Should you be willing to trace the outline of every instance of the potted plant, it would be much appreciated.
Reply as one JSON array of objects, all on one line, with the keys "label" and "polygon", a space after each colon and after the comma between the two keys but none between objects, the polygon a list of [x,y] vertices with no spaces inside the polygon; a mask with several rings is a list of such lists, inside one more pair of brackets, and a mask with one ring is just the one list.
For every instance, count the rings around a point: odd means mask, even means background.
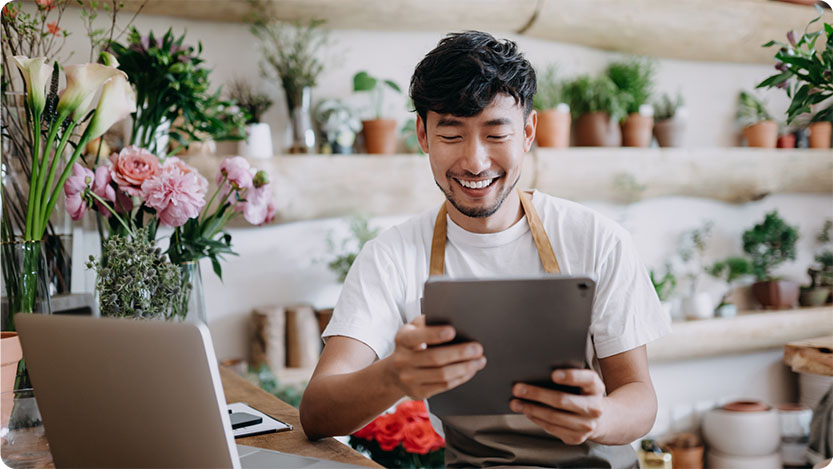
[{"label": "potted plant", "polygon": [[[833,103],[829,98],[833,97],[833,79],[831,75],[833,68],[833,25],[825,22],[822,28],[813,32],[809,31],[809,26],[821,20],[824,11],[816,5],[819,16],[809,22],[801,36],[797,38],[794,31],[789,31],[786,36],[788,42],[770,41],[762,47],[778,46],[779,50],[775,55],[777,73],[762,81],[758,86],[769,88],[776,87],[784,89],[791,100],[787,113],[787,124],[792,123],[798,116],[810,116],[810,148],[830,148],[833,128]],[[816,44],[821,37],[824,46],[817,49]]]},{"label": "potted plant", "polygon": [[743,134],[749,147],[776,148],[777,134],[778,127],[771,115],[766,109],[764,103],[753,95],[742,90],[739,95],[737,115],[737,119],[743,130]]},{"label": "potted plant", "polygon": [[361,129],[361,124],[353,109],[340,100],[330,99],[322,101],[316,108],[315,116],[323,134],[326,142],[332,153],[339,154],[352,154],[357,134]]},{"label": "potted plant", "polygon": [[833,220],[826,220],[821,230],[816,239],[823,248],[814,258],[816,265],[808,268],[808,274],[812,280],[810,286],[801,286],[799,301],[802,306],[818,306],[826,303],[833,292],[833,245],[831,242],[831,230],[833,230]]},{"label": "potted plant", "polygon": [[713,226],[713,222],[705,222],[702,226],[683,233],[680,238],[677,253],[686,271],[685,277],[689,280],[689,294],[683,298],[682,306],[684,317],[691,319],[703,319],[712,317],[714,310],[714,304],[709,294],[699,289],[700,278],[705,270],[704,261],[704,256]]},{"label": "potted plant", "polygon": [[568,104],[564,102],[563,89],[563,82],[557,79],[557,72],[555,66],[551,65],[538,79],[538,85],[537,92],[533,99],[533,106],[537,113],[536,141],[540,147],[567,148],[570,142],[570,127],[571,123],[570,108]]},{"label": "potted plant", "polygon": [[651,145],[653,126],[653,108],[647,104],[652,92],[653,85],[654,67],[652,63],[648,61],[633,60],[625,62],[616,62],[609,65],[606,74],[616,86],[620,92],[624,103],[626,116],[622,124],[623,146],[630,147],[647,147]]},{"label": "potted plant", "polygon": [[730,301],[729,297],[733,290],[733,283],[747,275],[751,274],[751,265],[747,259],[740,257],[731,257],[724,260],[716,262],[711,266],[707,268],[707,272],[714,277],[723,280],[727,285],[727,289],[715,310],[715,315],[719,317],[729,317],[737,315],[737,306]]},{"label": "potted plant", "polygon": [[292,128],[292,143],[289,153],[311,153],[315,152],[316,138],[312,123],[311,110],[311,89],[315,86],[324,66],[317,54],[328,42],[328,32],[322,28],[324,20],[311,19],[307,24],[285,22],[276,20],[270,21],[257,18],[252,28],[253,34],[259,39],[263,58],[262,71],[270,78],[276,77],[280,81],[284,91]]},{"label": "potted plant", "polygon": [[383,99],[386,88],[392,90],[397,93],[401,93],[401,89],[394,81],[378,79],[370,75],[365,71],[360,71],[353,76],[354,92],[368,92],[374,117],[370,120],[363,120],[362,124],[366,150],[370,154],[393,154],[396,148],[397,124],[395,119],[383,119]]},{"label": "potted plant", "polygon": [[764,308],[785,309],[794,307],[799,297],[799,288],[795,282],[774,277],[772,273],[773,269],[787,260],[794,260],[796,255],[796,242],[799,236],[796,228],[787,224],[779,215],[777,210],[766,214],[764,221],[744,232],[742,236],[743,248],[751,260],[752,272],[757,281],[752,286],[753,293],[758,301]]},{"label": "potted plant", "polygon": [[666,264],[665,268],[665,272],[661,277],[652,268],[649,273],[651,282],[654,287],[664,312],[669,317],[671,317],[672,309],[672,304],[669,300],[675,289],[677,284],[676,276],[675,276],[670,264]]},{"label": "potted plant", "polygon": [[681,93],[677,93],[676,97],[674,98],[667,94],[663,94],[659,100],[654,103],[654,118],[655,122],[653,132],[660,147],[679,147],[683,145],[685,131],[687,114],[684,108],[684,100]]},{"label": "potted plant", "polygon": [[626,113],[617,87],[608,77],[603,75],[595,79],[585,75],[576,78],[564,84],[563,93],[575,121],[575,143],[579,146],[621,146],[621,132],[617,121]]},{"label": "potted plant", "polygon": [[238,153],[242,156],[256,158],[269,158],[273,156],[273,151],[270,127],[268,123],[263,122],[263,115],[273,103],[270,97],[266,94],[255,91],[250,83],[242,79],[235,79],[228,87],[228,97],[246,113],[246,138],[238,143]]}]

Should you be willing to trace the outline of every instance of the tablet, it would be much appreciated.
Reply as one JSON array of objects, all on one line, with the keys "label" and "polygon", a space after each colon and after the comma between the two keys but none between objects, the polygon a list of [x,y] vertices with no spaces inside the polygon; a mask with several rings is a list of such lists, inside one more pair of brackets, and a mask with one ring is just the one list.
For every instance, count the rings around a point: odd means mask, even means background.
[{"label": "tablet", "polygon": [[550,376],[553,370],[559,368],[585,368],[585,354],[595,289],[595,279],[585,276],[549,275],[545,276],[490,279],[453,279],[438,277],[429,279],[425,285],[422,309],[428,325],[453,325],[458,333],[452,343],[478,341],[483,345],[488,364],[473,379],[453,389],[429,398],[430,411],[438,416],[512,414],[509,405],[513,383],[521,382],[573,392],[578,389],[553,383]]}]

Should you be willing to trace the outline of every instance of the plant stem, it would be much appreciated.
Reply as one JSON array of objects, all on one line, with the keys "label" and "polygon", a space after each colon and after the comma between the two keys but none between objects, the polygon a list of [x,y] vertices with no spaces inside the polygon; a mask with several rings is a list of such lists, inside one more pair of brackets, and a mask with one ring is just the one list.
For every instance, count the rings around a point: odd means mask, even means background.
[{"label": "plant stem", "polygon": [[33,114],[33,124],[32,128],[33,138],[33,151],[32,160],[33,158],[30,180],[29,195],[27,201],[27,214],[26,218],[24,240],[33,240],[33,224],[38,215],[35,210],[35,202],[36,183],[38,176],[38,171],[39,161],[38,156],[40,144],[40,136],[41,114],[38,112]]},{"label": "plant stem", "polygon": [[114,216],[127,231],[129,235],[133,235],[134,233],[121,216],[119,216],[112,206],[109,205],[108,202],[100,197],[91,190],[87,189],[86,193],[108,209],[113,217]]},{"label": "plant stem", "polygon": [[203,213],[200,218],[204,220],[204,219],[208,212],[212,204],[216,197],[222,189],[224,185],[228,178],[225,174],[222,179],[214,193],[205,207]]},{"label": "plant stem", "polygon": [[[47,165],[49,161],[53,143],[58,130],[65,116],[59,115],[57,120],[51,124],[46,142],[40,162],[38,171],[37,184],[34,202],[35,207],[36,221],[41,218],[40,214],[42,209],[41,200],[43,196],[44,188],[46,183]],[[57,155],[51,159],[51,166],[55,168]]]},{"label": "plant stem", "polygon": [[62,189],[69,176],[72,167],[79,157],[81,152],[90,139],[90,132],[91,127],[87,127],[72,155],[60,177],[56,186],[50,195],[46,210],[43,216],[44,221],[41,226],[39,237],[43,234],[42,230],[48,220],[50,214],[57,202],[57,194],[59,189]]},{"label": "plant stem", "polygon": [[[54,157],[53,158],[50,166],[49,173],[45,186],[40,186],[39,191],[42,195],[45,190],[51,189],[60,159],[66,145],[76,125],[75,121],[71,121],[64,133],[60,141]],[[46,209],[46,200],[38,200],[38,205],[42,211]],[[48,220],[50,215],[46,215],[44,223],[44,228]],[[46,155],[48,154],[51,141],[47,145]],[[59,115],[58,122],[63,122]]]}]

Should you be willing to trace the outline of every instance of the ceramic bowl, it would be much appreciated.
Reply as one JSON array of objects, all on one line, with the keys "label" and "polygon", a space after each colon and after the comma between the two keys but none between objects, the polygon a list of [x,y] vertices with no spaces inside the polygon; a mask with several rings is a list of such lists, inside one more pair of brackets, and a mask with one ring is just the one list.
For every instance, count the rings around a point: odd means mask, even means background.
[{"label": "ceramic bowl", "polygon": [[710,452],[714,450],[724,455],[747,457],[766,456],[775,453],[778,449],[781,438],[780,424],[778,413],[775,409],[755,401],[738,401],[724,406],[710,410],[703,416],[702,427],[703,435]]},{"label": "ceramic bowl", "polygon": [[711,449],[707,452],[706,463],[706,467],[712,469],[781,469],[782,465],[779,452],[774,453],[761,456],[737,456],[727,455]]}]

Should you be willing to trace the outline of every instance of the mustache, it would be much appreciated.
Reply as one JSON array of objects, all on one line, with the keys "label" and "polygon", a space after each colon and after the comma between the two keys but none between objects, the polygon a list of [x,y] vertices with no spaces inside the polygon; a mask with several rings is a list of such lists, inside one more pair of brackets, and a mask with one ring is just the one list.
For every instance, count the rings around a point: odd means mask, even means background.
[{"label": "mustache", "polygon": [[464,179],[491,179],[501,177],[505,175],[505,172],[496,172],[492,171],[482,172],[477,174],[466,171],[462,173],[454,173],[450,171],[447,171],[446,176],[447,178]]}]

